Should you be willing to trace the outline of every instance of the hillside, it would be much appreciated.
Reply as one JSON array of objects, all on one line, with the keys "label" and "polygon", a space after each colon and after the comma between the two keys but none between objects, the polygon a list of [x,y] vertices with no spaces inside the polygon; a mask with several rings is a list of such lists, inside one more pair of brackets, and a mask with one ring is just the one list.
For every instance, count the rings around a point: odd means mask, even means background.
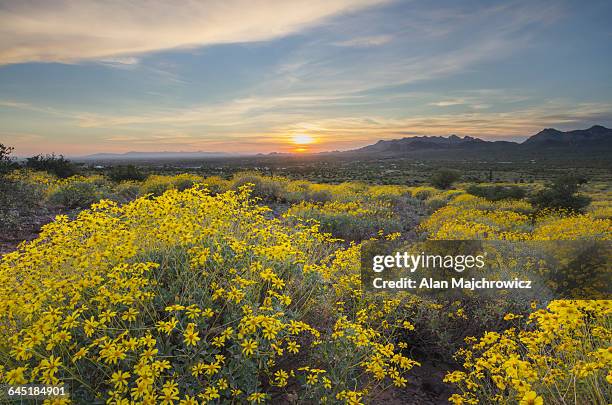
[{"label": "hillside", "polygon": [[608,159],[612,150],[612,129],[597,125],[583,130],[574,130],[565,132],[550,128],[541,131],[521,143],[506,141],[490,141],[468,136],[460,137],[454,134],[448,137],[436,136],[420,136],[389,140],[381,140],[374,144],[358,149],[342,153],[363,157],[406,157],[411,156],[424,158],[463,159],[469,160],[474,159],[524,159],[545,158],[549,159],[573,157],[578,158],[603,158]]}]

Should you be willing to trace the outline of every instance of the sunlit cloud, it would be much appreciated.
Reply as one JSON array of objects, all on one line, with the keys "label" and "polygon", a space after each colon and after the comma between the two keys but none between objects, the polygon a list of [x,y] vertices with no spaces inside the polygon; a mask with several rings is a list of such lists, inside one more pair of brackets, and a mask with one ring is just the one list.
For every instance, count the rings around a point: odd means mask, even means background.
[{"label": "sunlit cloud", "polygon": [[[90,59],[112,60],[117,57],[176,48],[190,48],[213,44],[264,41],[286,35],[308,27],[338,13],[357,10],[364,7],[382,3],[382,0],[317,0],[295,1],[269,0],[217,0],[182,2],[178,3],[160,0],[120,2],[102,2],[90,0],[73,1],[65,0],[41,0],[5,3],[0,9],[0,64],[28,62],[72,62]],[[122,64],[127,59],[114,59]]]},{"label": "sunlit cloud", "polygon": [[468,103],[463,99],[451,99],[449,100],[443,100],[435,102],[429,103],[429,105],[433,106],[444,107],[460,105],[464,105]]}]

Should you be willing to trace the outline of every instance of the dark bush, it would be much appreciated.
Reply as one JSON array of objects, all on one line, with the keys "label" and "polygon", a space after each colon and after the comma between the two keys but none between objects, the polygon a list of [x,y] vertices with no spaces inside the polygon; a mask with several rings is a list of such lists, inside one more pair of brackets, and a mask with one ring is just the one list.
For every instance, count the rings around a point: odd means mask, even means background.
[{"label": "dark bush", "polygon": [[272,178],[261,176],[257,174],[242,173],[234,175],[232,188],[236,190],[245,185],[251,185],[252,189],[252,195],[267,201],[273,201],[281,199],[283,188],[281,183]]},{"label": "dark bush", "polygon": [[459,180],[461,176],[457,171],[446,169],[440,169],[432,174],[430,179],[430,183],[435,187],[441,189],[447,189],[451,187],[453,183]]},{"label": "dark bush", "polygon": [[0,235],[7,237],[16,237],[27,230],[32,227],[33,216],[42,209],[41,202],[44,194],[40,186],[16,180],[10,180],[6,178],[0,177]]},{"label": "dark bush", "polygon": [[60,178],[66,178],[77,174],[77,170],[74,164],[61,155],[57,156],[54,153],[49,155],[39,155],[27,158],[25,166],[28,168],[38,171],[45,171],[51,174],[53,174]]},{"label": "dark bush", "polygon": [[505,199],[521,199],[525,197],[526,193],[524,189],[520,187],[516,186],[502,186],[498,185],[494,186],[486,186],[470,185],[466,191],[470,194],[480,197],[484,198],[491,201],[497,201]]},{"label": "dark bush", "polygon": [[116,182],[127,181],[131,180],[134,181],[141,181],[145,179],[146,175],[139,170],[138,168],[131,164],[129,165],[124,165],[114,166],[110,169],[108,173],[108,177],[112,180]]},{"label": "dark bush", "polygon": [[17,163],[13,162],[10,155],[14,149],[13,147],[6,146],[0,143],[0,176],[6,174],[10,172],[17,167]]},{"label": "dark bush", "polygon": [[540,210],[547,209],[564,209],[579,212],[589,205],[591,200],[588,196],[577,194],[579,190],[580,185],[586,183],[586,179],[578,177],[574,175],[564,175],[559,177],[554,181],[546,185],[545,188],[535,193],[530,199],[531,203]]}]

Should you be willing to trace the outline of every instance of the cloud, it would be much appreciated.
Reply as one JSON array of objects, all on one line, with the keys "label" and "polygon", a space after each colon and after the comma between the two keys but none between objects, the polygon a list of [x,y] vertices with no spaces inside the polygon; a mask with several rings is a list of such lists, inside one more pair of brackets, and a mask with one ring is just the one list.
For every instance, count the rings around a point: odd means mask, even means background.
[{"label": "cloud", "polygon": [[449,100],[443,100],[436,102],[429,103],[428,105],[442,107],[453,106],[460,105],[464,105],[468,103],[463,99],[451,99]]},{"label": "cloud", "polygon": [[0,10],[0,64],[31,62],[62,62],[67,63],[89,59],[124,60],[116,57],[176,48],[187,48],[213,44],[264,41],[287,35],[321,22],[325,18],[385,2],[385,0],[220,0],[177,2],[158,0],[136,0],[128,2],[102,2],[90,0],[36,0],[4,3]]},{"label": "cloud", "polygon": [[131,56],[124,56],[122,57],[116,57],[101,59],[97,61],[100,63],[112,67],[126,69],[130,69],[139,64],[141,59]]},{"label": "cloud", "polygon": [[393,36],[389,35],[378,35],[376,36],[358,37],[343,41],[336,42],[333,44],[337,46],[358,47],[367,47],[378,46],[386,44],[393,40]]},{"label": "cloud", "polygon": [[[364,144],[371,144],[375,139],[396,138],[398,134],[435,135],[446,135],[453,134],[478,136],[489,139],[522,139],[547,127],[556,127],[560,129],[568,129],[585,128],[596,123],[612,122],[612,103],[573,103],[567,100],[554,100],[537,107],[524,108],[501,112],[473,112],[453,114],[421,115],[392,118],[378,116],[360,117],[348,116],[317,120],[312,120],[307,123],[313,134],[332,143],[341,138],[350,139],[354,142],[362,139]],[[299,123],[285,129],[299,128],[303,125]]]}]

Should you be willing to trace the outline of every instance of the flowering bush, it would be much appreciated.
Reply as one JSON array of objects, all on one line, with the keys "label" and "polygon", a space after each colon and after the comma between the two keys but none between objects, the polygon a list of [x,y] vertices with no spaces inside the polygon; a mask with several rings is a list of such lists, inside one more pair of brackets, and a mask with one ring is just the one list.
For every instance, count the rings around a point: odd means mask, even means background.
[{"label": "flowering bush", "polygon": [[230,401],[259,403],[287,395],[322,402],[359,403],[369,395],[371,388],[386,384],[405,385],[405,373],[416,364],[400,353],[405,344],[395,340],[395,328],[381,327],[380,318],[392,313],[391,306],[382,313],[334,311],[338,286],[328,277],[352,259],[338,250],[333,241],[313,227],[297,226],[289,227],[265,217],[266,208],[254,205],[246,188],[213,196],[198,187],[181,192],[172,189],[153,199],[140,198],[121,206],[107,199],[80,213],[73,222],[61,216],[44,228],[39,238],[4,256],[0,263],[0,322],[4,325],[0,337],[1,379],[8,384],[39,383],[68,385],[72,401],[121,403],[128,401],[151,403]]},{"label": "flowering bush", "polygon": [[340,238],[351,240],[361,240],[374,236],[381,230],[388,233],[396,232],[402,229],[402,224],[394,216],[389,203],[368,204],[352,202],[345,203],[333,201],[321,204],[303,202],[292,206],[285,214],[285,218],[297,218],[303,220],[313,220],[320,224],[322,230]]},{"label": "flowering bush", "polygon": [[[589,403],[606,404],[612,396],[612,348],[609,344],[612,333],[612,301],[597,300],[583,301],[556,300],[531,313],[505,314],[504,319],[509,324],[505,330],[485,332],[480,338],[470,337],[465,339],[468,346],[457,351],[456,356],[464,368],[447,374],[445,381],[456,385],[460,391],[449,399],[455,404],[516,403],[523,405],[540,405],[544,403]],[[437,211],[420,226],[433,239],[495,239],[528,240],[591,239],[608,240],[612,238],[612,221],[587,214],[573,214],[562,211],[544,211],[536,215],[525,215],[530,210],[524,201],[486,202],[476,197],[459,196],[448,206]],[[537,303],[533,302],[532,309],[537,309]]]}]

